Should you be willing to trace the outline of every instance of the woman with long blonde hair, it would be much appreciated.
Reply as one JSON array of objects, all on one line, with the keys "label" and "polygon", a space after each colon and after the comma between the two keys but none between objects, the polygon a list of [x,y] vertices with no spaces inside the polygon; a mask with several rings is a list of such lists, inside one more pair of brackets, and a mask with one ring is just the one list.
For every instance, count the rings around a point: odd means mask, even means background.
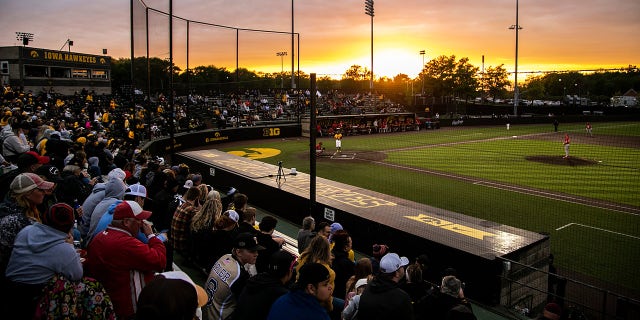
[{"label": "woman with long blonde hair", "polygon": [[336,275],[334,271],[331,267],[332,257],[330,245],[327,238],[320,236],[316,236],[311,241],[307,247],[302,253],[299,258],[297,267],[296,268],[297,277],[298,279],[300,267],[307,263],[320,263],[328,269],[329,273],[329,284],[331,288],[331,296],[328,300],[321,303],[327,310],[331,314],[334,310],[334,305],[336,308],[335,312],[341,313],[344,305],[344,300],[333,297],[333,289],[335,286],[335,279]]},{"label": "woman with long blonde hair", "polygon": [[214,226],[214,222],[219,218],[222,212],[222,206],[221,197],[218,191],[212,189],[206,196],[205,200],[199,211],[193,216],[191,223],[191,232],[196,233],[205,230],[213,230]]}]

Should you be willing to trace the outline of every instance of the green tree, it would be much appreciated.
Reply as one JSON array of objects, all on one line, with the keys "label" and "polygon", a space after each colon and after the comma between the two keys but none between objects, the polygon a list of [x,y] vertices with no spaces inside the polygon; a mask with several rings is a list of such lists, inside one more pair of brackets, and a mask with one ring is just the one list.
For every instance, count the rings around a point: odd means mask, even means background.
[{"label": "green tree", "polygon": [[502,96],[506,91],[506,87],[511,84],[508,78],[508,73],[503,64],[495,67],[489,66],[486,71],[483,75],[482,80],[483,91],[487,92],[489,96],[495,99],[498,96]]},{"label": "green tree", "polygon": [[447,56],[442,55],[430,61],[426,64],[422,74],[425,78],[425,87],[436,97],[457,96],[466,98],[475,92],[478,86],[477,73],[479,68],[469,63],[469,59],[465,57],[457,61],[455,55]]}]

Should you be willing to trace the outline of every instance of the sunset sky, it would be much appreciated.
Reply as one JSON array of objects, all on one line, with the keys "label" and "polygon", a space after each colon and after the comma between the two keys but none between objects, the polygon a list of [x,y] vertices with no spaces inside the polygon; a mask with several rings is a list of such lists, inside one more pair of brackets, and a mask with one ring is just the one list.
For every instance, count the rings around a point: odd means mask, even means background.
[{"label": "sunset sky", "polygon": [[[418,52],[425,49],[424,62],[443,54],[469,58],[472,64],[482,68],[482,56],[485,55],[485,67],[503,65],[509,71],[514,71],[515,55],[515,31],[508,28],[516,23],[516,0],[376,0],[374,23],[374,75],[392,77],[400,73],[414,77],[420,72],[423,58]],[[519,9],[519,71],[575,70],[601,68],[617,68],[640,64],[640,1],[636,0],[519,0]],[[61,49],[68,38],[74,41],[71,51],[100,55],[104,47],[113,58],[130,57],[129,0],[82,1],[78,0],[0,0],[0,46],[22,45],[15,36],[16,31],[35,33],[35,40],[30,46],[55,50]],[[300,34],[300,69],[305,72],[339,78],[352,64],[370,68],[371,18],[364,13],[364,0],[299,0],[294,2],[295,14],[295,32]],[[237,28],[291,32],[291,0],[174,0],[174,15],[196,21]],[[239,35],[239,67],[255,71],[276,72],[291,70],[291,34],[264,33],[241,31]],[[190,67],[207,64],[235,70],[236,30],[191,23],[189,27],[190,37]],[[168,58],[168,22],[165,16],[151,13],[150,55]],[[174,24],[174,61],[181,68],[186,68],[186,23],[177,20]],[[146,0],[149,6],[168,13],[168,1]],[[145,54],[141,28],[136,34],[136,56]],[[286,51],[288,55],[281,58],[275,52]]]}]

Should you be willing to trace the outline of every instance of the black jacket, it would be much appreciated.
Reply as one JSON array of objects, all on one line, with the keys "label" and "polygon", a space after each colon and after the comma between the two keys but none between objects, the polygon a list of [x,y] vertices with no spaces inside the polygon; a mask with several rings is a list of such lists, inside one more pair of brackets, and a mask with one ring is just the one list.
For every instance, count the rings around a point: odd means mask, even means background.
[{"label": "black jacket", "polygon": [[411,320],[414,319],[413,307],[409,295],[398,287],[397,283],[391,280],[381,276],[376,276],[367,286],[360,299],[359,308],[358,319],[362,319],[373,320],[378,319],[382,320],[395,319]]},{"label": "black jacket", "polygon": [[444,294],[437,290],[433,290],[432,293],[419,300],[414,306],[416,319],[432,319],[455,320],[476,320],[471,308],[471,306],[466,299],[461,299]]},{"label": "black jacket", "polygon": [[278,279],[265,271],[253,277],[248,280],[238,300],[233,317],[234,320],[253,320],[266,319],[269,313],[272,304],[281,296],[285,294],[290,290]]},{"label": "black jacket", "polygon": [[349,259],[348,253],[343,250],[338,250],[334,249],[332,252],[335,257],[331,266],[335,273],[336,274],[335,279],[334,296],[343,299],[346,295],[346,283],[350,277],[354,275],[355,271],[355,266],[354,262]]}]

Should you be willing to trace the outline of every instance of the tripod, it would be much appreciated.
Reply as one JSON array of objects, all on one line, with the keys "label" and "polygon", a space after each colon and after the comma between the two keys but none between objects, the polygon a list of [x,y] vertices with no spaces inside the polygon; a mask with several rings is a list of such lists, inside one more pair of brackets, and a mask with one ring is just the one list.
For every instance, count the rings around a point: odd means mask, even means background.
[{"label": "tripod", "polygon": [[276,182],[279,188],[281,186],[282,180],[283,178],[286,183],[286,176],[283,171],[282,162],[283,161],[279,161],[278,164],[278,171],[276,177]]}]

